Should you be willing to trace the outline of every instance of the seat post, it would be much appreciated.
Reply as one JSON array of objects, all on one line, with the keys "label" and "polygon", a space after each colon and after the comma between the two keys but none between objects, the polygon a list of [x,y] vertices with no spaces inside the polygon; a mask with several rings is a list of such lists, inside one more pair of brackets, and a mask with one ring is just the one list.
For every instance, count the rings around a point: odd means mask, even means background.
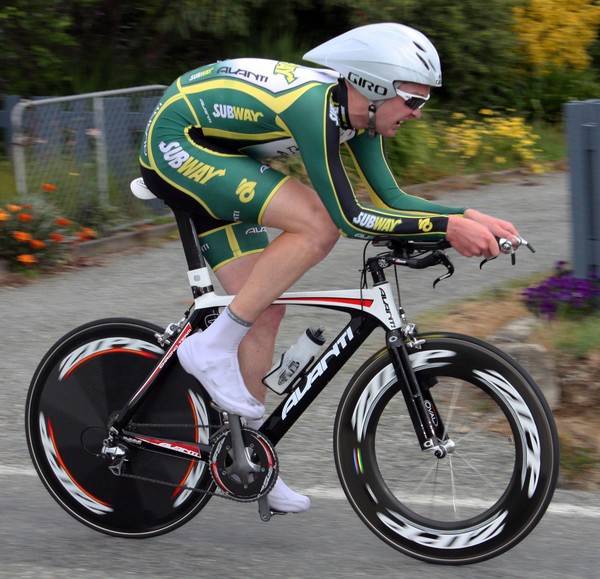
[{"label": "seat post", "polygon": [[188,275],[194,299],[202,294],[214,291],[207,269],[207,265],[202,253],[200,243],[192,214],[184,210],[172,208],[175,216],[188,268]]}]

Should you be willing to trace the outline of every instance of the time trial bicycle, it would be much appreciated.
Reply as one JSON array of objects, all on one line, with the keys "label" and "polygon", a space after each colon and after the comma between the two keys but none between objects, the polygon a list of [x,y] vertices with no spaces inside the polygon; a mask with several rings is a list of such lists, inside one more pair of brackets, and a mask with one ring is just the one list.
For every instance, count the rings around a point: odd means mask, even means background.
[{"label": "time trial bicycle", "polygon": [[[182,370],[175,351],[188,334],[205,329],[234,297],[216,294],[201,252],[192,214],[174,210],[189,270],[188,276],[194,300],[179,322],[161,328],[149,322],[125,318],[101,319],[78,327],[57,341],[43,358],[33,376],[26,403],[26,436],[33,463],[48,492],[70,515],[91,528],[117,537],[144,538],[166,533],[193,519],[214,495],[242,502],[257,501],[260,518],[267,522],[271,516],[266,497],[279,474],[275,446],[376,328],[384,331],[386,344],[360,367],[341,396],[334,423],[333,452],[341,486],[356,513],[373,533],[401,553],[432,563],[463,564],[479,562],[501,554],[521,541],[539,523],[551,500],[558,476],[559,450],[557,431],[548,405],[535,381],[515,360],[485,341],[456,333],[441,332],[419,333],[406,315],[386,275],[386,268],[398,266],[420,269],[440,264],[447,270],[436,282],[454,273],[443,243],[417,243],[382,236],[371,241],[378,254],[365,258],[360,288],[351,290],[294,292],[283,294],[275,303],[323,308],[348,314],[348,321],[284,393],[280,403],[258,430],[247,427],[244,420],[217,407],[197,380]],[[131,185],[138,197],[153,197],[140,179]],[[510,244],[502,245],[504,252],[513,252]]]}]

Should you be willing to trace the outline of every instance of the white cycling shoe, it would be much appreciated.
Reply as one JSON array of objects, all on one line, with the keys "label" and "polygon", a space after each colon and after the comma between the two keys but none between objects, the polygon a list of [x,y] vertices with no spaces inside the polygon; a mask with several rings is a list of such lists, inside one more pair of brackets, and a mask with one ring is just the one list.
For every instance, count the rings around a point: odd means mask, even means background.
[{"label": "white cycling shoe", "polygon": [[237,353],[210,352],[210,347],[204,347],[203,333],[195,333],[184,340],[177,350],[178,358],[184,370],[195,377],[204,387],[215,403],[225,410],[249,419],[260,419],[264,414],[264,405],[254,398],[247,389],[241,376],[238,360]]},{"label": "white cycling shoe", "polygon": [[307,511],[310,507],[310,501],[309,497],[299,494],[292,490],[285,484],[281,478],[278,478],[272,490],[268,493],[267,498],[269,506],[272,511],[287,513],[297,513]]}]

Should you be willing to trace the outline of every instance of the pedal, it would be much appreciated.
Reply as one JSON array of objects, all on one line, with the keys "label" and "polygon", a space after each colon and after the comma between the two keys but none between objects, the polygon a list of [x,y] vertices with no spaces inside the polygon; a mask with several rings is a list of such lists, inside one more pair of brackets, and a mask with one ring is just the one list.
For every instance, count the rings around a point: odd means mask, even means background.
[{"label": "pedal", "polygon": [[280,515],[284,515],[288,514],[287,512],[271,510],[268,504],[267,494],[266,494],[258,499],[258,510],[260,518],[263,522],[267,522],[274,516]]}]

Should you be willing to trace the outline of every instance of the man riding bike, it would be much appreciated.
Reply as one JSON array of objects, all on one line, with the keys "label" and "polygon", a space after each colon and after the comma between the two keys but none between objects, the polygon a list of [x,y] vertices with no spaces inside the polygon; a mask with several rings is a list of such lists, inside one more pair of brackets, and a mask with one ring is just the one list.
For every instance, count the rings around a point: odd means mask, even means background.
[{"label": "man riding bike", "polygon": [[[142,176],[153,193],[171,205],[194,213],[204,255],[226,292],[236,297],[207,330],[188,337],[177,350],[183,368],[197,378],[220,407],[247,418],[250,427],[259,427],[267,389],[261,381],[271,365],[275,340],[285,308],[271,303],[330,252],[340,235],[364,240],[383,234],[425,240],[445,238],[461,255],[493,257],[499,253],[497,238],[515,239],[519,234],[512,224],[472,209],[450,207],[405,194],[398,186],[385,156],[384,139],[393,137],[404,122],[419,118],[432,88],[442,86],[439,54],[425,35],[409,27],[394,23],[381,23],[356,28],[309,51],[303,58],[328,68],[315,69],[284,62],[250,58],[234,59],[203,66],[182,75],[166,90],[149,121],[140,155]],[[280,478],[268,496],[270,509],[296,513],[309,509],[310,500],[288,488]],[[265,159],[301,154],[312,188],[268,165]],[[340,148],[345,145],[370,195],[371,204],[364,204],[356,196],[341,159]],[[277,228],[282,231],[270,244],[265,228]]]}]

